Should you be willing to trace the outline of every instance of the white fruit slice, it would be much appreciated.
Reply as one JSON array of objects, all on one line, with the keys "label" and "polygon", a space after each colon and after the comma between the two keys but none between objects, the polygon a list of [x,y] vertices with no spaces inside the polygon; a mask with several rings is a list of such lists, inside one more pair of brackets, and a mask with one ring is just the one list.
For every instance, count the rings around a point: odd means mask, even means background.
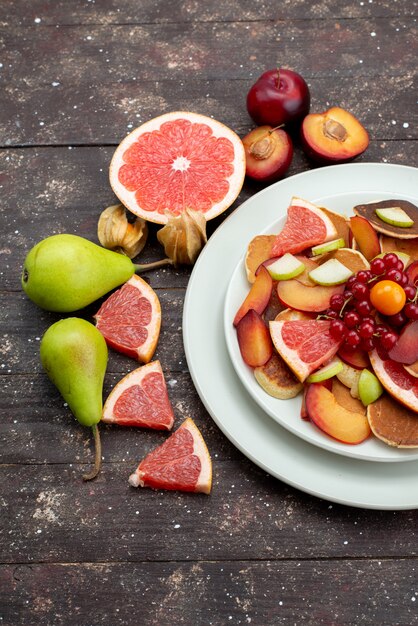
[{"label": "white fruit slice", "polygon": [[379,208],[375,209],[377,216],[383,221],[389,224],[400,227],[405,227],[407,228],[412,226],[415,223],[401,207],[387,207],[385,208]]},{"label": "white fruit slice", "polygon": [[345,247],[345,241],[342,237],[334,240],[324,243],[316,245],[317,246],[312,247],[312,254],[315,256],[329,252],[340,248]]},{"label": "white fruit slice", "polygon": [[272,263],[265,266],[273,279],[274,280],[288,280],[297,276],[303,272],[305,268],[305,264],[290,253],[285,253],[284,255]]},{"label": "white fruit slice", "polygon": [[367,406],[378,399],[383,392],[383,387],[378,379],[371,371],[367,369],[363,369],[360,375],[358,385],[359,396],[361,401],[364,406]]},{"label": "white fruit slice", "polygon": [[336,259],[329,259],[329,260],[309,272],[309,278],[318,285],[328,286],[341,284],[347,281],[349,277],[353,275],[353,272]]},{"label": "white fruit slice", "polygon": [[351,366],[346,363],[342,362],[343,366],[340,372],[336,375],[339,381],[343,384],[350,389],[350,393],[353,398],[359,398],[358,383],[362,371]]},{"label": "white fruit slice", "polygon": [[331,378],[341,372],[343,368],[343,363],[338,357],[334,357],[328,364],[317,370],[308,376],[307,381],[309,383],[318,383]]}]

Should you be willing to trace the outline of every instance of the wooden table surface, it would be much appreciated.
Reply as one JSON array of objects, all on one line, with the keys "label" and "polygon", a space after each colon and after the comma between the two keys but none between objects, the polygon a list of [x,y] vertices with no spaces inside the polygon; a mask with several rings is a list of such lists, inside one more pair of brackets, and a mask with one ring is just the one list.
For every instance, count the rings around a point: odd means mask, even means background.
[{"label": "wooden table surface", "polygon": [[[142,457],[167,437],[162,433],[102,426],[104,467],[98,479],[86,485],[80,477],[92,458],[90,432],[78,425],[41,369],[38,344],[45,329],[61,316],[39,310],[20,290],[20,272],[26,252],[39,240],[54,233],[71,232],[95,241],[99,212],[116,201],[108,181],[108,164],[119,141],[137,125],[167,111],[190,110],[215,117],[243,137],[253,126],[245,108],[246,91],[262,71],[279,65],[299,71],[310,84],[313,112],[338,104],[356,114],[371,134],[370,147],[357,161],[417,165],[417,5],[411,0],[317,0],[249,1],[135,0],[2,0],[0,7],[0,63],[1,313],[1,505],[0,624],[10,626],[40,624],[63,625],[224,625],[228,624],[411,625],[418,622],[417,533],[418,512],[361,510],[316,499],[269,476],[237,450],[215,425],[199,398],[187,368],[181,332],[182,310],[191,268],[158,270],[147,274],[162,303],[163,325],[156,356],[162,363],[178,425],[187,414],[196,420],[213,458],[214,483],[211,496],[131,489],[126,479]],[[105,381],[105,395],[135,363],[112,351]],[[263,187],[247,182],[234,206],[208,225],[209,236],[238,205]],[[162,251],[153,225],[141,261],[159,259]],[[312,168],[297,144],[289,176]],[[96,304],[82,312],[87,319],[97,308]]]}]

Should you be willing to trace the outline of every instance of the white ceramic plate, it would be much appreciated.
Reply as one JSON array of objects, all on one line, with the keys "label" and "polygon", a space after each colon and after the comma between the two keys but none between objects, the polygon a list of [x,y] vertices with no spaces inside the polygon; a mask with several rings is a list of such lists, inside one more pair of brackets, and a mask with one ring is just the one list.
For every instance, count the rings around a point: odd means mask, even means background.
[{"label": "white ceramic plate", "polygon": [[[224,313],[224,329],[227,348],[234,368],[241,381],[254,400],[263,410],[280,424],[294,434],[313,444],[335,453],[364,460],[386,462],[399,462],[418,459],[418,449],[407,450],[390,447],[372,435],[359,445],[348,445],[331,438],[317,428],[312,422],[300,418],[301,394],[291,400],[282,400],[271,397],[261,388],[254,377],[252,369],[246,365],[240,354],[236,331],[232,324],[235,314],[248,292],[250,286],[247,279],[244,264],[246,248],[245,242],[241,242],[236,246],[241,248],[241,258],[234,271],[226,293]],[[347,209],[362,202],[366,202],[377,198],[367,193],[361,194],[349,193],[345,196],[327,197],[326,201],[320,197],[318,204],[339,212],[348,213]],[[276,187],[279,200],[276,213],[282,217],[266,228],[260,217],[260,230],[257,234],[268,234],[277,233],[283,228],[287,205],[282,204],[281,189]],[[256,198],[252,198],[253,210],[258,210],[262,216],[263,196],[259,194]],[[406,197],[403,193],[398,193],[395,197],[414,201],[410,196]],[[390,195],[381,193],[379,199],[389,199]],[[414,202],[418,204],[418,191]],[[286,200],[290,204],[291,197]],[[301,196],[296,190],[295,195]]]},{"label": "white ceramic plate", "polygon": [[260,231],[260,222],[267,224],[276,221],[281,205],[286,207],[290,197],[296,194],[316,202],[320,199],[332,209],[338,203],[343,204],[347,195],[373,199],[385,195],[413,197],[418,187],[418,169],[395,165],[377,164],[348,164],[317,169],[284,180],[268,187],[235,210],[214,233],[200,255],[191,276],[185,300],[183,320],[183,337],[188,366],[198,393],[213,420],[233,444],[252,461],[275,477],[305,492],[335,502],[365,508],[397,510],[418,508],[418,491],[417,487],[418,461],[399,463],[381,463],[350,458],[329,452],[294,435],[267,415],[244,388],[235,372],[227,352],[223,325],[224,299],[233,274],[243,254],[246,243]]}]

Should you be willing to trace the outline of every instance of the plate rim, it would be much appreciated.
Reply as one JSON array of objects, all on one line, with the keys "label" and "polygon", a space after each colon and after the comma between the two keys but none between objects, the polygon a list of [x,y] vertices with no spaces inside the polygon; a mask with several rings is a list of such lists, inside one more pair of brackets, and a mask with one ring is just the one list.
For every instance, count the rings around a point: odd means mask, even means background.
[{"label": "plate rim", "polygon": [[[290,185],[294,188],[302,176],[308,184],[330,173],[340,172],[344,175],[362,171],[368,176],[375,171],[380,180],[384,179],[383,169],[395,175],[418,177],[418,167],[373,162],[371,163],[354,163],[328,166],[299,173],[280,181],[261,190],[236,207],[213,233],[197,260],[190,277],[185,297],[183,313],[183,340],[186,358],[192,380],[204,406],[215,423],[236,448],[255,464],[279,480],[301,491],[322,499],[344,505],[367,509],[388,510],[410,510],[418,508],[418,497],[400,500],[387,498],[385,483],[383,500],[373,492],[373,497],[366,493],[358,497],[354,497],[334,492],[322,485],[313,488],[302,478],[297,479],[281,468],[273,467],[265,462],[252,448],[253,444],[248,445],[248,441],[242,441],[217,413],[213,406],[214,401],[207,398],[195,367],[195,360],[199,355],[199,339],[209,333],[197,335],[193,337],[190,331],[193,311],[191,306],[197,306],[199,313],[205,314],[203,303],[193,304],[194,291],[199,284],[200,273],[204,270],[206,261],[211,255],[217,244],[222,242],[223,233],[227,232],[234,223],[243,207],[251,205],[255,196],[268,194],[271,189],[281,185],[285,188]],[[298,438],[266,416],[285,439],[298,441],[303,446],[316,449],[319,460],[315,459],[315,463],[327,461],[327,456],[338,460],[339,470],[333,472],[333,480],[344,479],[348,473],[353,482],[361,480],[355,476],[366,466],[378,466],[383,469],[395,466],[399,474],[401,468],[408,468],[415,476],[418,465],[416,461],[395,464],[349,459],[318,448]],[[219,364],[225,369],[230,368],[238,381],[227,354],[225,360]],[[222,327],[222,320],[213,315],[212,324]],[[259,420],[257,426],[264,428],[262,417],[258,416]],[[363,487],[370,490],[367,482],[362,478]],[[249,404],[254,402],[246,392]],[[222,293],[222,303],[225,291],[219,288]],[[288,196],[295,194],[290,189]],[[351,464],[348,468],[345,460]],[[410,477],[409,471],[405,476]],[[217,311],[219,317],[219,305]]]}]

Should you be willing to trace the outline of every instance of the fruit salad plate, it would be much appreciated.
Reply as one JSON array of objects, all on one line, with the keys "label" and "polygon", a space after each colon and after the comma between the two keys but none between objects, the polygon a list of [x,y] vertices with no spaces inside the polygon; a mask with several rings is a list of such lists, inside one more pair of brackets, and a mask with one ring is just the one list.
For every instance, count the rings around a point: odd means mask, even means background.
[{"label": "fruit salad plate", "polygon": [[[231,316],[239,294],[235,292],[234,281],[244,281],[245,275],[238,278],[248,242],[256,235],[280,223],[291,197],[297,195],[336,211],[349,213],[352,207],[359,202],[387,197],[403,197],[416,202],[418,183],[418,169],[390,164],[348,164],[321,168],[288,178],[264,189],[237,208],[212,235],[194,267],[187,290],[183,318],[183,338],[188,366],[197,391],[211,417],[233,444],[252,461],[275,477],[303,491],[328,500],[358,507],[390,510],[418,508],[418,493],[416,487],[418,464],[414,452],[405,450],[409,457],[401,455],[403,462],[381,463],[385,455],[402,451],[373,450],[362,457],[331,453],[334,442],[318,431],[317,435],[324,438],[322,444],[316,444],[273,419],[255,397],[236,370],[235,353],[230,354],[233,335],[229,336],[227,348],[225,321],[229,305]],[[283,419],[292,420],[298,425],[300,405],[283,401]]]},{"label": "fruit salad plate", "polygon": [[[273,397],[266,392],[258,383],[251,368],[244,361],[240,352],[236,329],[233,325],[234,317],[250,288],[245,267],[245,255],[248,242],[242,241],[242,255],[232,274],[226,293],[224,311],[224,329],[226,344],[232,364],[241,382],[260,408],[286,429],[308,442],[338,454],[363,460],[383,462],[400,462],[418,459],[418,448],[411,449],[397,448],[388,445],[372,435],[359,444],[353,445],[343,443],[327,435],[312,422],[301,418],[300,414],[302,393],[293,398],[284,400]],[[376,191],[364,192],[347,191],[343,194],[316,197],[316,204],[346,215],[352,215],[351,208],[357,204],[366,203],[376,199]],[[285,223],[287,206],[292,198],[287,198],[283,205],[280,196],[276,211],[278,218],[264,228],[260,217],[260,234],[276,234],[281,231]],[[396,192],[396,198],[403,199],[418,203],[418,195],[414,198],[406,194],[404,189]],[[393,198],[395,194],[381,190],[379,194],[379,199]],[[301,196],[296,190],[295,196]]]}]

